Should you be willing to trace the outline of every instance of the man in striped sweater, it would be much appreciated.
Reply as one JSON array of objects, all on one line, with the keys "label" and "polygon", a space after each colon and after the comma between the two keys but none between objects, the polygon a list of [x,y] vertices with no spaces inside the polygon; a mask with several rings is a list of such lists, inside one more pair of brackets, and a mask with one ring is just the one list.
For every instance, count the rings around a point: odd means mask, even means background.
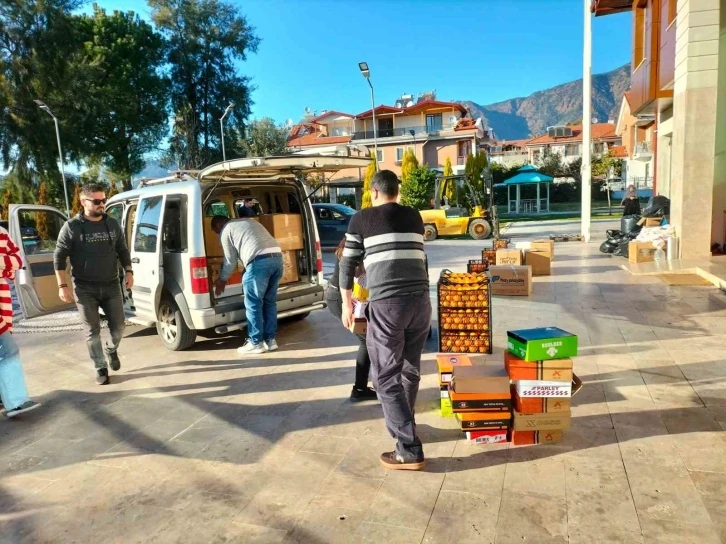
[{"label": "man in striped sweater", "polygon": [[13,313],[11,292],[9,282],[14,280],[16,271],[22,267],[22,261],[19,248],[14,244],[6,230],[0,227],[0,400],[4,406],[6,412],[6,416],[10,418],[31,410],[41,405],[29,399],[19,356],[19,349],[11,334]]},{"label": "man in striped sweater", "polygon": [[387,469],[420,470],[425,465],[422,444],[415,431],[414,410],[420,379],[420,364],[421,354],[430,329],[431,307],[423,241],[424,226],[420,215],[415,209],[398,204],[399,180],[393,171],[383,170],[376,174],[371,183],[371,196],[373,207],[362,210],[355,214],[349,224],[343,256],[340,262],[340,287],[342,298],[342,321],[349,328],[353,320],[352,291],[355,268],[362,262],[365,266],[369,295],[366,316],[368,321],[367,344],[370,356],[372,381],[382,405],[385,421],[390,434],[397,442],[395,451],[383,453],[380,461]]}]

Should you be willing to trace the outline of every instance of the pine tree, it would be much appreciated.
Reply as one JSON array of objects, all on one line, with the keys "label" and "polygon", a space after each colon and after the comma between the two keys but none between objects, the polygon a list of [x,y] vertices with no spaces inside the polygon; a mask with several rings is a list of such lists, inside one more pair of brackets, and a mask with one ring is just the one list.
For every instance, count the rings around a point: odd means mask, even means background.
[{"label": "pine tree", "polygon": [[[362,200],[361,208],[363,209],[368,208],[372,206],[371,195],[371,191],[370,187],[372,179],[376,172],[376,165],[373,159],[369,164],[366,170],[364,178],[364,182]],[[374,159],[374,155],[372,152],[370,156]]]},{"label": "pine tree", "polygon": [[[453,205],[455,203],[456,193],[456,184],[454,180],[450,180],[447,182],[445,196],[448,200],[449,205]],[[453,175],[453,170],[450,158],[448,156],[446,159],[443,174],[444,179]]]},{"label": "pine tree", "polygon": [[408,148],[405,153],[403,159],[401,169],[401,178],[402,186],[406,185],[412,173],[419,164],[415,155],[412,148]]},{"label": "pine tree", "polygon": [[112,183],[111,181],[109,190],[106,196],[110,199],[112,197],[118,194],[119,194],[119,192],[117,186],[113,181]]},{"label": "pine tree", "polygon": [[[50,234],[48,218],[49,214],[45,213],[37,213],[36,228],[38,232],[38,235],[41,241],[45,241],[50,239]],[[41,182],[37,204],[42,205],[48,205],[48,198],[46,184]]]},{"label": "pine tree", "polygon": [[71,214],[74,216],[80,213],[82,208],[81,203],[81,197],[80,188],[81,188],[80,184],[75,184],[74,191],[71,204]]}]

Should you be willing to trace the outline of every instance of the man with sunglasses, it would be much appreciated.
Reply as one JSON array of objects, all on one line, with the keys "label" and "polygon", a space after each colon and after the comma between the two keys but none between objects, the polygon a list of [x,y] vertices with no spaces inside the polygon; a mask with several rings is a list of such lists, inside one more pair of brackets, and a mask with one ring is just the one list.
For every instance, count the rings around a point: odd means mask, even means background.
[{"label": "man with sunglasses", "polygon": [[[117,350],[123,335],[125,320],[122,294],[119,279],[118,262],[125,269],[125,287],[130,290],[133,285],[133,275],[130,255],[122,229],[117,221],[105,213],[106,198],[103,186],[96,184],[86,184],[81,189],[82,212],[65,223],[60,232],[54,256],[54,266],[59,289],[59,298],[65,302],[73,301],[65,270],[68,257],[70,261],[76,303],[87,333],[87,347],[96,369],[96,384],[103,385],[109,384],[108,367],[117,372],[121,367]],[[103,309],[108,323],[111,340],[104,348],[101,341],[99,308]]]}]

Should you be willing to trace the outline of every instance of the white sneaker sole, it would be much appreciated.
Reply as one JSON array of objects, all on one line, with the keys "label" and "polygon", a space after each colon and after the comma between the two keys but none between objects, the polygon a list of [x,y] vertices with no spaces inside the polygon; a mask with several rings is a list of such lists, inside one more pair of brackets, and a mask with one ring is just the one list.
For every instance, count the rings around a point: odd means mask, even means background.
[{"label": "white sneaker sole", "polygon": [[36,403],[31,406],[23,409],[20,409],[14,410],[10,412],[6,412],[6,417],[8,418],[12,418],[16,416],[33,410],[40,407],[41,405],[40,403]]},{"label": "white sneaker sole", "polygon": [[268,351],[267,349],[263,348],[259,348],[252,350],[243,350],[239,347],[236,352],[240,355],[252,355],[263,354]]},{"label": "white sneaker sole", "polygon": [[266,350],[267,351],[271,352],[276,351],[279,349],[279,346],[275,345],[274,347],[267,347]]}]

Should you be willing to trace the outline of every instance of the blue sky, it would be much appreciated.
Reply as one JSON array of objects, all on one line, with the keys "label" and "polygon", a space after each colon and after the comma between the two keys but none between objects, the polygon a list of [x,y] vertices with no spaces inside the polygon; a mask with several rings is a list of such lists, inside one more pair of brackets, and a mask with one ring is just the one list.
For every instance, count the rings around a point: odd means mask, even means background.
[{"label": "blue sky", "polygon": [[[288,118],[298,121],[306,106],[314,110],[333,109],[355,114],[370,108],[369,89],[358,69],[357,62],[364,60],[369,63],[377,104],[391,104],[403,92],[415,94],[435,89],[440,100],[470,100],[484,104],[528,94],[582,77],[583,0],[247,0],[237,2],[262,41],[258,51],[238,66],[241,72],[251,77],[257,88],[253,94],[253,117],[269,116],[281,123]],[[627,63],[630,59],[631,15],[627,13],[593,19],[593,73],[605,72]],[[148,19],[148,10],[145,0],[96,0],[105,9],[132,9]]]}]

